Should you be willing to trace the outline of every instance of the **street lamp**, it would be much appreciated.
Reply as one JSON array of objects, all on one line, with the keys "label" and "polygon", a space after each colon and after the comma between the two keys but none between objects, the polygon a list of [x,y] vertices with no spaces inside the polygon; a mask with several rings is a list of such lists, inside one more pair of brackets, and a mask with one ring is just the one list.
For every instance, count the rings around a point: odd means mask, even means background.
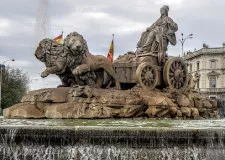
[{"label": "street lamp", "polygon": [[183,49],[185,41],[188,39],[192,39],[193,38],[193,34],[189,34],[188,36],[184,38],[184,34],[182,32],[181,34],[181,38],[182,36],[181,40],[180,38],[177,39],[181,42],[182,46],[182,56],[184,56],[184,49]]},{"label": "street lamp", "polygon": [[3,68],[4,64],[8,61],[15,61],[15,59],[10,59],[12,60],[6,60],[2,63],[1,67],[0,71],[1,69],[0,76],[0,115],[2,115],[2,109],[1,102],[2,98],[1,94],[2,82],[2,76]]}]

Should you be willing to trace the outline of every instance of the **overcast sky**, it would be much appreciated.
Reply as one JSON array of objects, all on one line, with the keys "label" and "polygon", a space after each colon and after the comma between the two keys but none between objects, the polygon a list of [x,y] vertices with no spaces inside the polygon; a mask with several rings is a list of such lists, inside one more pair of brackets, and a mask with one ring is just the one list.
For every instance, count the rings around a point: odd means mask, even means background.
[{"label": "overcast sky", "polygon": [[[186,40],[184,47],[185,51],[197,49],[201,48],[203,43],[207,44],[211,47],[221,47],[223,42],[225,42],[225,0],[114,0],[112,1],[104,0],[17,0],[0,0],[0,62],[14,58],[15,62],[6,62],[8,65],[22,69],[29,74],[31,81],[30,90],[46,87],[55,87],[61,83],[56,76],[50,76],[44,79],[40,78],[39,73],[43,71],[45,67],[42,63],[35,59],[34,52],[39,40],[45,37],[53,38],[59,35],[63,30],[65,36],[71,32],[76,31],[83,35],[87,41],[91,53],[107,55],[113,32],[115,35],[115,57],[130,51],[135,51],[136,45],[142,32],[155,21],[160,17],[160,7],[165,4],[170,6],[169,16],[177,23],[179,28],[176,34],[179,39],[182,32],[186,35],[193,33],[195,38]],[[179,43],[175,46],[169,46],[168,53],[170,55],[178,56],[181,52],[181,44]]]}]

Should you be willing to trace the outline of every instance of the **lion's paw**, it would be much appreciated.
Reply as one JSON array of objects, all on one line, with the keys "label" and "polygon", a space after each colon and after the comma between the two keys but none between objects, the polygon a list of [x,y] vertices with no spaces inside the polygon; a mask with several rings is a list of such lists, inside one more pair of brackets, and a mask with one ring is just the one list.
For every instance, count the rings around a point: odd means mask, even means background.
[{"label": "lion's paw", "polygon": [[44,72],[41,73],[41,77],[44,78],[48,76],[49,74],[48,73],[44,71]]},{"label": "lion's paw", "polygon": [[73,74],[75,75],[79,75],[82,74],[82,70],[79,68],[77,68],[73,70]]},{"label": "lion's paw", "polygon": [[82,74],[90,71],[89,67],[84,65],[79,65],[81,66],[76,67],[73,72],[74,75],[81,75]]}]

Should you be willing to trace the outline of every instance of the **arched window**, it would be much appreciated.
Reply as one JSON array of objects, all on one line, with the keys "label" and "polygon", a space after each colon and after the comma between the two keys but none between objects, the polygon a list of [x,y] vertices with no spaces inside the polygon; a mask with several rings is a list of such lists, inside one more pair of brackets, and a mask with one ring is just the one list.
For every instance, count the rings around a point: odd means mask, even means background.
[{"label": "arched window", "polygon": [[210,88],[216,88],[216,77],[214,76],[212,77],[210,77],[210,81],[209,84]]}]

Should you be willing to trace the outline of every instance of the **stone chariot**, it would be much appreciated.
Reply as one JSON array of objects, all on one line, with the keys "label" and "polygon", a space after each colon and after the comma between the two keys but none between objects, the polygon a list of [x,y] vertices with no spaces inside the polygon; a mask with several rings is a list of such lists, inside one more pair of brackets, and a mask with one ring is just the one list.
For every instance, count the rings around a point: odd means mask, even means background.
[{"label": "stone chariot", "polygon": [[137,60],[138,61],[129,63],[123,62],[114,63],[114,65],[116,73],[116,78],[120,85],[125,85],[129,86],[129,84],[140,84],[143,88],[151,90],[155,89],[156,87],[160,88],[164,88],[168,87],[171,89],[182,90],[187,87],[188,83],[188,72],[187,67],[184,61],[179,57],[170,57],[172,58],[165,57],[165,61],[166,62],[161,65],[159,65],[159,56],[156,55],[161,53],[157,52],[154,52],[158,54],[148,53],[141,55],[137,55]]}]

